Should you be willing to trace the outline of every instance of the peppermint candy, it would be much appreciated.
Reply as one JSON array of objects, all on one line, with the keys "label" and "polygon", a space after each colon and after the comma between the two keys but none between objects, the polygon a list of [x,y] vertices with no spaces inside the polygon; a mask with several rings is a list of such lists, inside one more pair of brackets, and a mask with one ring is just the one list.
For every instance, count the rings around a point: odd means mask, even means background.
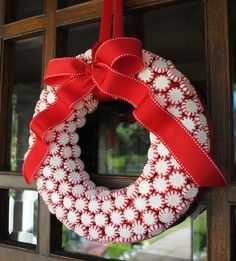
[{"label": "peppermint candy", "polygon": [[147,83],[151,82],[154,76],[154,73],[152,69],[147,67],[146,67],[137,75],[139,76],[137,76],[139,80],[144,81],[142,82]]},{"label": "peppermint candy", "polygon": [[152,86],[155,90],[159,92],[163,92],[167,91],[170,87],[171,82],[167,76],[163,75],[160,75],[156,77],[154,81]]},{"label": "peppermint candy", "polygon": [[159,73],[163,73],[167,72],[168,68],[168,64],[167,63],[164,59],[160,58],[156,60],[152,63],[152,67],[155,72]]}]

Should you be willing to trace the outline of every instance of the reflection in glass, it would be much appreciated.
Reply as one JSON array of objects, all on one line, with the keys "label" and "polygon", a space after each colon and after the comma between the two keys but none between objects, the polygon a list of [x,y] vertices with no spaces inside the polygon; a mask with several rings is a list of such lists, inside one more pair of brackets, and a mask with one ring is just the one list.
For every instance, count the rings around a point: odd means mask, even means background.
[{"label": "reflection in glass", "polygon": [[188,261],[192,260],[197,261],[203,261],[207,260],[206,252],[207,232],[207,212],[204,205],[199,205],[197,209],[192,214],[179,224],[169,229],[160,235],[148,240],[145,240],[138,243],[128,244],[107,244],[88,241],[80,237],[74,232],[69,230],[63,225],[62,238],[62,247],[64,251],[72,253],[79,253],[103,257],[108,259],[125,260],[133,261],[154,260],[177,261]]},{"label": "reflection in glass", "polygon": [[58,9],[59,9],[75,5],[79,4],[90,1],[88,0],[58,0]]},{"label": "reflection in glass", "polygon": [[207,242],[207,211],[204,209],[202,209],[199,213],[199,214],[194,217],[193,218],[192,224],[193,228],[193,232],[192,236],[193,242],[193,261],[207,261],[207,248],[206,250]]},{"label": "reflection in glass", "polygon": [[[80,145],[83,152],[81,157],[90,173],[121,175],[139,175],[147,159],[147,151],[149,143],[149,137],[148,132],[135,121],[132,115],[132,107],[126,103],[122,102],[113,101],[111,102],[107,102],[101,103],[95,112],[88,116],[86,128],[79,129],[80,141]],[[88,145],[88,140],[90,141]]]},{"label": "reflection in glass", "polygon": [[43,14],[44,10],[44,0],[5,0],[5,23],[9,23],[15,21],[31,17],[37,15]]},{"label": "reflection in glass", "polygon": [[21,170],[24,158],[24,155],[27,150],[28,145],[29,127],[29,123],[32,117],[35,104],[38,99],[41,87],[41,78],[42,56],[43,37],[41,36],[31,38],[17,41],[13,43],[9,43],[11,48],[12,54],[10,62],[11,70],[9,70],[9,76],[12,93],[12,98],[11,102],[12,106],[12,125],[11,148],[11,171],[17,171]]},{"label": "reflection in glass", "polygon": [[38,216],[38,192],[25,190],[22,191],[11,189],[9,191],[9,214],[8,227],[9,239],[15,241],[37,245],[37,238]]}]

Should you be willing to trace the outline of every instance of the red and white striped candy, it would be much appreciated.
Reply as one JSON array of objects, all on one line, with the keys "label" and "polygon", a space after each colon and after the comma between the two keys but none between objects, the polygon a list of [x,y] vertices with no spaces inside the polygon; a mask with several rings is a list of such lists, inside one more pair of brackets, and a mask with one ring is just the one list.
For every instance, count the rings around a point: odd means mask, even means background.
[{"label": "red and white striped candy", "polygon": [[181,107],[184,113],[188,116],[192,116],[196,115],[199,111],[199,104],[194,100],[190,99],[186,99],[186,101],[185,99],[181,105]]},{"label": "red and white striped candy", "polygon": [[149,162],[144,166],[143,170],[142,177],[147,178],[152,178],[155,174],[155,169],[154,164],[153,164],[150,162]]},{"label": "red and white striped candy", "polygon": [[64,146],[61,148],[61,152],[60,153],[62,157],[67,159],[71,157],[72,155],[72,150],[70,146]]},{"label": "red and white striped candy", "polygon": [[58,155],[54,155],[56,156],[52,156],[49,161],[51,167],[55,169],[57,169],[61,167],[63,163],[63,162],[62,158]]},{"label": "red and white striped candy", "polygon": [[200,145],[204,145],[203,144],[207,143],[208,140],[208,136],[205,130],[203,129],[198,129],[193,133],[195,134],[193,134],[195,138],[200,144]]},{"label": "red and white striped candy", "polygon": [[163,157],[168,157],[170,156],[170,152],[169,151],[164,144],[160,142],[160,143],[156,145],[156,149],[160,156]]},{"label": "red and white striped candy", "polygon": [[183,172],[177,171],[173,172],[172,173],[169,177],[169,181],[171,186],[176,189],[180,189],[184,187],[187,182],[187,179]]},{"label": "red and white striped candy", "polygon": [[125,224],[121,225],[119,229],[119,233],[121,241],[119,242],[128,242],[132,236],[133,235],[133,231],[131,226],[129,225],[128,225]]},{"label": "red and white striped candy", "polygon": [[168,91],[167,96],[169,102],[174,105],[178,105],[178,104],[182,103],[182,102],[184,99],[184,94],[182,90],[176,87],[177,88],[172,88]]},{"label": "red and white striped candy", "polygon": [[74,207],[75,203],[75,198],[71,196],[65,196],[63,200],[63,205],[66,209],[70,209]]},{"label": "red and white striped candy", "polygon": [[60,205],[56,207],[55,211],[56,217],[60,220],[64,220],[67,215],[67,210],[61,205]]},{"label": "red and white striped candy", "polygon": [[154,76],[154,73],[152,69],[147,67],[143,67],[145,68],[137,75],[137,78],[145,83],[148,83],[152,81]]},{"label": "red and white striped candy", "polygon": [[56,169],[53,174],[54,179],[58,182],[61,182],[65,180],[67,175],[66,171],[62,168],[58,168],[60,169]]},{"label": "red and white striped candy", "polygon": [[62,181],[59,186],[58,190],[63,196],[68,195],[71,193],[72,189],[71,184],[67,181]]},{"label": "red and white striped candy", "polygon": [[149,226],[148,233],[150,237],[152,237],[156,236],[162,233],[165,229],[166,228],[162,225],[164,224],[158,223],[154,225],[153,224],[150,228]]},{"label": "red and white striped candy", "polygon": [[156,150],[156,146],[152,145],[151,146],[148,150],[148,159],[151,161],[156,161],[157,160],[159,156]]},{"label": "red and white striped candy", "polygon": [[79,139],[79,137],[77,133],[74,133],[70,134],[70,143],[74,145],[78,143]]},{"label": "red and white striped candy", "polygon": [[79,225],[76,225],[74,230],[76,234],[77,234],[82,237],[83,237],[87,236],[88,232],[88,229],[86,228],[87,227],[81,224],[77,224]]},{"label": "red and white striped candy", "polygon": [[115,207],[113,201],[108,199],[109,200],[104,200],[101,205],[101,208],[102,212],[107,213],[105,214],[111,213],[114,209]]},{"label": "red and white striped candy", "polygon": [[75,209],[79,212],[83,212],[87,210],[88,208],[88,200],[85,198],[77,198],[75,202],[75,206],[74,204]]},{"label": "red and white striped candy", "polygon": [[61,132],[58,136],[57,139],[59,144],[61,144],[63,146],[67,145],[69,143],[70,135],[69,134],[65,132]]},{"label": "red and white striped candy", "polygon": [[184,116],[181,120],[181,122],[188,131],[192,133],[196,128],[197,125],[193,118],[185,116],[185,118]]},{"label": "red and white striped candy", "polygon": [[190,183],[192,184],[187,184],[183,189],[182,193],[184,197],[185,198],[189,200],[193,200],[197,195],[199,191],[199,190],[194,183]]},{"label": "red and white striped candy", "polygon": [[68,222],[74,225],[74,224],[78,223],[79,219],[79,217],[78,212],[77,212],[74,210],[69,210],[69,212],[67,214],[67,218]]},{"label": "red and white striped candy", "polygon": [[207,126],[207,120],[206,116],[202,113],[201,113],[197,115],[196,114],[195,120],[196,118],[196,123],[201,127],[203,128]]},{"label": "red and white striped candy", "polygon": [[124,214],[125,220],[127,220],[128,222],[132,222],[138,218],[138,211],[133,207],[128,207],[124,210]]},{"label": "red and white striped candy", "polygon": [[67,159],[66,161],[65,159],[65,164],[64,164],[67,171],[72,172],[76,170],[77,168],[76,162],[75,161],[71,159]]},{"label": "red and white striped candy", "polygon": [[144,50],[143,51],[143,58],[144,66],[149,66],[152,62],[154,58],[154,56],[151,52]]},{"label": "red and white striped candy", "polygon": [[113,211],[110,215],[111,222],[115,225],[120,225],[124,223],[124,216],[122,212],[117,210]]},{"label": "red and white striped candy", "polygon": [[41,171],[42,171],[43,176],[47,178],[51,177],[53,173],[53,169],[49,166],[44,166]]},{"label": "red and white striped candy", "polygon": [[107,241],[109,241],[114,238],[118,236],[118,227],[112,224],[108,224],[104,229],[105,233],[107,237]]},{"label": "red and white striped candy", "polygon": [[164,205],[165,201],[163,196],[157,193],[151,193],[153,194],[149,196],[148,203],[149,207],[154,210],[160,210]]},{"label": "red and white striped candy", "polygon": [[183,113],[181,109],[180,110],[179,106],[173,105],[171,105],[167,107],[167,110],[175,117],[179,119],[181,119],[183,115]]},{"label": "red and white striped candy", "polygon": [[160,58],[156,60],[152,63],[152,67],[155,72],[159,73],[163,73],[167,72],[168,68],[168,64],[167,63],[164,59]]},{"label": "red and white striped candy", "polygon": [[188,81],[183,80],[180,82],[180,86],[186,94],[186,95],[191,96],[196,94],[196,92],[194,88]]},{"label": "red and white striped candy", "polygon": [[159,93],[154,93],[154,96],[153,96],[156,101],[163,107],[166,107],[168,103],[167,96],[163,94]]},{"label": "red and white striped candy", "polygon": [[145,211],[142,215],[142,219],[144,223],[148,226],[152,226],[153,225],[157,222],[158,218],[157,213],[155,211],[151,210],[149,210]]},{"label": "red and white striped candy", "polygon": [[168,159],[163,158],[158,160],[157,160],[155,164],[155,170],[157,174],[161,175],[166,176],[170,173],[171,169],[171,165]]},{"label": "red and white striped candy", "polygon": [[147,230],[147,226],[140,220],[138,220],[134,222],[132,226],[133,233],[137,235],[145,235]]},{"label": "red and white striped candy", "polygon": [[55,191],[56,192],[52,192],[51,197],[51,199],[52,203],[57,204],[61,203],[62,202],[62,198],[61,194]]},{"label": "red and white striped candy", "polygon": [[92,225],[94,222],[94,215],[91,213],[87,211],[86,211],[82,213],[81,216],[81,222],[84,226],[88,227]]},{"label": "red and white striped candy", "polygon": [[183,202],[183,198],[180,192],[174,191],[170,191],[166,193],[165,197],[165,201],[168,206],[172,208],[176,208]]},{"label": "red and white striped candy", "polygon": [[152,187],[152,183],[148,180],[141,180],[138,184],[138,189],[140,194],[145,196],[150,194],[151,193],[153,188]]},{"label": "red and white striped candy", "polygon": [[148,204],[147,199],[147,198],[143,196],[138,196],[140,197],[136,197],[133,202],[134,204],[135,209],[139,210],[137,211],[142,211],[146,210]]},{"label": "red and white striped candy", "polygon": [[90,200],[88,204],[88,208],[90,212],[95,213],[99,212],[101,204],[101,203],[100,201],[96,199],[91,199],[93,200]]},{"label": "red and white striped candy", "polygon": [[91,240],[98,240],[102,235],[102,229],[97,226],[91,226],[88,231],[88,236],[90,239]]},{"label": "red and white striped candy", "polygon": [[159,218],[162,223],[166,224],[170,224],[174,221],[175,217],[175,213],[173,209],[168,207],[167,207],[163,209],[162,209],[159,214]]},{"label": "red and white striped candy", "polygon": [[169,182],[168,181],[165,177],[158,177],[154,179],[153,182],[153,187],[156,192],[161,193],[166,193],[168,190],[170,186]]},{"label": "red and white striped candy", "polygon": [[51,192],[56,190],[57,186],[57,182],[52,178],[49,178],[45,183],[45,189]]},{"label": "red and white striped candy", "polygon": [[97,213],[96,215],[95,213],[94,221],[97,226],[102,227],[106,226],[108,223],[108,216],[106,214],[102,213]]},{"label": "red and white striped candy", "polygon": [[115,208],[119,209],[123,209],[127,206],[128,202],[128,198],[126,196],[122,195],[118,195],[114,200],[114,202]]},{"label": "red and white striped candy", "polygon": [[170,68],[167,72],[168,77],[173,81],[176,82],[181,82],[181,81],[183,77],[183,75],[178,69],[174,68]]},{"label": "red and white striped candy", "polygon": [[98,193],[96,189],[90,189],[85,192],[85,197],[89,200],[98,198],[97,197],[97,193]]},{"label": "red and white striped candy", "polygon": [[130,185],[127,187],[127,196],[129,199],[133,199],[136,198],[137,194],[138,196],[138,187],[134,184]]},{"label": "red and white striped candy", "polygon": [[69,181],[73,184],[77,184],[81,182],[82,180],[82,178],[79,172],[74,171],[74,172],[69,173],[68,178]]},{"label": "red and white striped candy", "polygon": [[83,196],[85,192],[85,187],[81,184],[76,184],[78,185],[74,185],[72,188],[72,195],[75,197]]},{"label": "red and white striped candy", "polygon": [[60,146],[56,143],[54,142],[50,144],[49,149],[50,154],[54,155],[58,153],[59,153],[60,149]]},{"label": "red and white striped candy", "polygon": [[152,85],[155,90],[159,92],[163,92],[167,91],[170,87],[171,82],[167,76],[163,75],[160,75],[156,77],[153,82],[153,85]]}]

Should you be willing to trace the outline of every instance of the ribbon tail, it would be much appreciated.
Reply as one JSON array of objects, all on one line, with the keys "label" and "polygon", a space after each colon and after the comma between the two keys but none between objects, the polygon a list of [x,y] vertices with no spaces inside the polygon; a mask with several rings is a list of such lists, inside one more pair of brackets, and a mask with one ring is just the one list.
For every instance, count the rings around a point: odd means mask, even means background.
[{"label": "ribbon tail", "polygon": [[[224,177],[213,161],[205,151],[200,146],[194,138],[188,134],[187,130],[184,129],[172,115],[166,111],[149,96],[143,101],[141,105],[136,108],[134,112],[134,116],[138,122],[161,139],[165,145],[174,156],[177,161],[184,169],[190,178],[200,186],[203,187],[219,187],[227,185]],[[153,118],[154,114],[156,118]]]},{"label": "ribbon tail", "polygon": [[35,143],[29,152],[24,162],[23,166],[22,170],[23,168],[24,177],[27,184],[31,184],[31,183],[33,179],[37,173],[39,166],[41,165],[45,158],[48,154],[48,145],[37,139]]}]

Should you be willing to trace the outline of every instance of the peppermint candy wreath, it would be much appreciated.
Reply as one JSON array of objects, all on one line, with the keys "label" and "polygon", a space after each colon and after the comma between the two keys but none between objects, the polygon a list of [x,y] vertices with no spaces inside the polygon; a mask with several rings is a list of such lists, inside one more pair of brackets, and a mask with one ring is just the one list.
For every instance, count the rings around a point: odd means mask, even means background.
[{"label": "peppermint candy wreath", "polygon": [[[116,36],[121,36],[122,1],[115,0],[114,38],[108,40],[112,11],[112,1],[105,0],[104,5],[99,43],[84,53],[79,55],[75,58],[65,58],[55,59],[50,62],[44,79],[47,86],[42,92],[35,108],[35,112],[30,127],[29,149],[24,162],[23,171],[28,184],[35,178],[38,191],[53,214],[67,227],[86,239],[104,242],[134,242],[158,235],[175,223],[189,208],[198,194],[201,186],[225,186],[225,179],[208,155],[210,151],[210,133],[208,121],[202,105],[194,88],[186,77],[174,66],[172,62],[143,49],[138,39]],[[138,122],[150,131],[150,146],[148,150],[148,159],[139,178],[132,184],[126,188],[115,190],[96,185],[85,170],[84,164],[80,158],[81,152],[79,141],[78,129],[84,127],[86,120],[86,115],[92,113],[97,107],[100,100],[119,99],[129,102],[135,107],[134,116]]]}]

